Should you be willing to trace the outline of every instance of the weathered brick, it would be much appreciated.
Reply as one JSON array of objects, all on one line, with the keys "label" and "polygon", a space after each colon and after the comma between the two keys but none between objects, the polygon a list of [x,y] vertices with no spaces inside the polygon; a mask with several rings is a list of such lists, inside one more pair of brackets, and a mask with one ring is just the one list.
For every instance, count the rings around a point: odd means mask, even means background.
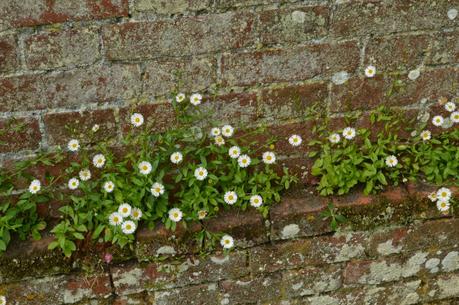
[{"label": "weathered brick", "polygon": [[337,290],[342,286],[342,271],[340,265],[331,265],[323,267],[312,267],[296,270],[290,270],[283,273],[283,286],[285,290],[285,295],[290,298],[294,298],[302,296],[312,295]]},{"label": "weathered brick", "polygon": [[253,15],[249,13],[235,12],[229,12],[220,14],[205,15],[194,17],[185,17],[172,21],[165,20],[153,22],[140,22],[106,26],[103,30],[104,43],[108,60],[118,60],[152,58],[163,56],[195,55],[205,53],[243,47],[248,45],[254,40],[253,29]]},{"label": "weathered brick", "polygon": [[[459,297],[459,274],[446,274],[438,277],[436,279],[429,287],[433,293],[433,297],[429,298],[436,300],[441,299],[454,298]],[[454,304],[453,302],[449,304]]]},{"label": "weathered brick", "polygon": [[60,67],[65,67],[83,65],[88,65],[94,63],[99,57],[99,47],[98,28],[93,27],[88,28],[74,29],[34,34],[25,39],[26,64],[31,69],[50,69]]},{"label": "weathered brick", "polygon": [[397,32],[410,31],[425,29],[439,29],[445,27],[452,27],[457,25],[457,18],[451,21],[447,16],[447,11],[454,6],[454,0],[442,0],[433,2],[427,1],[408,0],[402,1],[393,0],[389,1],[375,0],[353,0],[338,2],[331,21],[330,30],[333,36],[337,37],[373,34],[384,34]]},{"label": "weathered brick", "polygon": [[318,76],[325,76],[335,72],[344,70],[350,72],[354,71],[357,67],[359,59],[359,51],[356,42],[343,42],[345,43],[328,44],[324,43],[310,46],[243,53],[224,54],[222,59],[221,72],[224,85],[252,85],[258,83],[265,83],[287,81],[296,81],[309,79]]},{"label": "weathered brick", "polygon": [[261,92],[260,115],[269,120],[283,120],[304,117],[307,108],[310,107],[316,103],[325,104],[328,94],[327,84],[323,82],[316,83],[313,83],[295,86],[291,86],[280,88],[266,89]]},{"label": "weathered brick", "polygon": [[426,63],[432,65],[454,63],[459,63],[459,31],[455,31],[449,32],[436,33],[433,38],[431,42],[432,48],[428,57]]},{"label": "weathered brick", "polygon": [[430,36],[425,34],[418,35],[409,35],[382,37],[377,37],[370,40],[365,50],[366,61],[367,66],[371,64],[375,66],[378,73],[389,71],[409,71],[414,69],[421,65],[429,50]]},{"label": "weathered brick", "polygon": [[365,234],[357,232],[355,233],[347,232],[349,233],[338,233],[332,236],[325,236],[285,242],[281,243],[277,243],[271,246],[267,245],[253,248],[249,250],[250,266],[252,274],[267,273],[275,272],[281,270],[285,270],[307,266],[318,266],[326,264],[348,261],[352,259],[365,257]]},{"label": "weathered brick", "polygon": [[140,90],[140,73],[139,68],[135,65],[114,65],[109,67],[103,66],[95,66],[85,69],[84,68],[66,71],[53,74],[47,74],[14,76],[6,78],[0,78],[0,111],[19,111],[61,107],[68,107],[70,108],[79,107],[83,104],[101,102],[108,102],[120,99],[127,99],[136,96]]},{"label": "weathered brick", "polygon": [[98,298],[107,298],[111,293],[110,281],[108,275],[100,274],[101,275],[83,276],[70,276],[48,277],[41,279],[36,279],[25,282],[19,282],[2,285],[1,288],[7,299],[19,304],[40,304],[44,303],[52,305],[68,304],[76,303],[83,300]]},{"label": "weathered brick", "polygon": [[[166,103],[156,104],[146,104],[134,105],[130,107],[124,107],[119,110],[121,121],[122,130],[124,134],[127,134],[129,131],[141,129],[148,130],[155,133],[163,132],[175,126],[176,122],[176,116],[171,104],[167,102]],[[141,127],[134,127],[131,123],[130,118],[133,113],[139,113],[143,115],[144,119],[144,125]]]},{"label": "weathered brick", "polygon": [[205,229],[211,232],[223,232],[232,236],[235,240],[235,245],[239,247],[245,247],[266,242],[268,241],[267,232],[263,218],[261,214],[253,208],[250,208],[245,211],[235,209],[223,210],[216,217],[204,221]]},{"label": "weathered brick", "polygon": [[230,93],[225,95],[215,96],[210,96],[204,100],[207,101],[202,105],[202,109],[208,111],[208,113],[212,114],[212,118],[224,124],[228,123],[236,126],[247,127],[247,125],[255,122],[258,116],[257,111],[257,107],[258,103],[256,93]]},{"label": "weathered brick", "polygon": [[[101,140],[107,140],[117,136],[117,128],[115,120],[114,111],[111,109],[105,109],[103,110],[95,110],[80,112],[67,112],[49,113],[44,116],[44,121],[48,144],[51,145],[66,145],[70,139],[78,139],[82,143],[95,143]],[[91,130],[95,124],[99,124],[99,129],[96,133]]]},{"label": "weathered brick", "polygon": [[184,304],[197,305],[210,305],[215,304],[218,299],[218,290],[216,284],[210,282],[210,284],[191,286],[175,289],[164,291],[159,291],[154,293],[154,304],[159,305],[180,305]]},{"label": "weathered brick", "polygon": [[312,194],[305,190],[300,190],[292,194],[285,196],[281,202],[273,207],[270,212],[271,226],[271,233],[272,239],[286,239],[305,236],[309,236],[329,232],[330,230],[328,222],[322,220],[319,214],[326,208],[326,202],[324,198]]},{"label": "weathered brick", "polygon": [[102,1],[94,0],[82,1],[62,0],[58,1],[36,0],[12,0],[10,1],[2,1],[0,4],[0,10],[3,14],[4,18],[0,24],[0,31],[14,27],[36,26],[36,25],[57,23],[74,20],[82,20],[101,19],[115,17],[128,16],[128,0],[110,0]]},{"label": "weathered brick", "polygon": [[455,93],[451,88],[457,87],[459,76],[459,68],[438,68],[440,69],[421,71],[420,77],[415,80],[408,79],[407,75],[403,74],[399,76],[384,75],[378,75],[371,79],[362,77],[351,79],[343,85],[333,85],[330,98],[332,104],[331,111],[336,112],[345,112],[358,109],[363,110],[373,109],[383,104],[390,106],[410,105],[420,101],[422,98],[431,99],[436,99],[441,96],[453,97]]},{"label": "weathered brick", "polygon": [[134,3],[134,10],[141,12],[148,12],[152,11],[158,14],[165,14],[165,15],[181,13],[188,11],[196,11],[204,9],[209,6],[209,0],[136,0]]},{"label": "weathered brick", "polygon": [[39,128],[39,124],[36,118],[31,117],[29,118],[22,118],[0,119],[0,153],[13,152],[17,152],[23,150],[34,150],[38,148],[41,140],[41,134]]},{"label": "weathered brick", "polygon": [[20,63],[18,59],[18,53],[17,36],[14,34],[5,34],[0,36],[0,72],[8,72],[16,70],[20,67]]},{"label": "weathered brick", "polygon": [[215,59],[210,57],[193,57],[189,59],[150,62],[146,64],[145,71],[143,78],[143,94],[146,96],[157,96],[168,95],[172,92],[179,90],[183,92],[194,92],[203,90],[208,88],[215,84],[217,80],[216,71],[217,73],[217,63]]},{"label": "weathered brick", "polygon": [[443,251],[436,251],[435,244],[418,252],[405,252],[400,256],[392,256],[378,259],[373,261],[369,260],[360,260],[352,261],[348,263],[344,272],[344,282],[347,284],[379,284],[387,282],[391,282],[406,278],[417,276],[421,274],[435,274],[441,272],[450,272],[459,269],[459,252],[455,250],[454,251],[443,249]]},{"label": "weathered brick", "polygon": [[222,302],[229,305],[236,304],[249,304],[259,302],[274,302],[280,298],[281,292],[282,277],[280,273],[274,273],[267,276],[261,277],[257,277],[253,279],[242,279],[235,281],[223,281],[219,284],[222,297]]},{"label": "weathered brick", "polygon": [[173,261],[169,263],[127,264],[123,264],[112,268],[113,280],[115,290],[118,295],[129,295],[135,293],[193,285],[230,279],[236,279],[248,275],[249,271],[246,267],[246,254],[243,252],[234,252],[226,256],[214,254],[206,257],[189,257],[185,260]]},{"label": "weathered brick", "polygon": [[159,224],[153,229],[142,228],[137,231],[136,235],[137,241],[136,254],[139,260],[144,261],[154,260],[156,258],[162,256],[174,256],[177,254],[194,253],[199,251],[198,246],[193,238],[193,234],[198,232],[201,228],[200,224],[196,223],[186,229],[182,226],[178,225],[175,231],[167,230],[164,225]]},{"label": "weathered brick", "polygon": [[326,35],[330,12],[328,6],[306,6],[295,9],[283,9],[271,10],[260,12],[258,16],[257,31],[260,33],[259,38],[261,43],[268,45],[287,43],[299,43],[313,39],[317,39]]}]

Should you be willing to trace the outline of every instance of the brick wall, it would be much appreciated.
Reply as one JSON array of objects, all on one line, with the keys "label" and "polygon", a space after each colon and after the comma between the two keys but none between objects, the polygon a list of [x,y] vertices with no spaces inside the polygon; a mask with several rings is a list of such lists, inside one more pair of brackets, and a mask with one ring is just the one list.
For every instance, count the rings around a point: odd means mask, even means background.
[{"label": "brick wall", "polygon": [[[311,129],[303,120],[306,107],[318,101],[329,115],[338,118],[350,111],[367,111],[383,104],[398,108],[414,117],[441,97],[457,97],[459,92],[459,3],[455,0],[155,0],[7,0],[0,3],[0,162],[23,158],[43,149],[52,150],[97,123],[101,126],[100,136],[121,136],[131,100],[146,100],[140,111],[156,119],[157,131],[170,127],[172,114],[168,99],[179,83],[181,92],[202,92],[217,110],[216,117],[226,122],[242,126],[267,123],[275,135],[286,136],[294,132],[307,138]],[[136,253],[119,254],[121,263],[108,268],[92,255],[69,262],[52,253],[40,251],[47,242],[20,244],[0,261],[0,293],[6,293],[11,303],[32,304],[46,300],[48,304],[72,303],[89,304],[180,304],[184,296],[198,304],[315,304],[455,304],[459,295],[457,244],[457,219],[435,219],[439,215],[429,208],[412,216],[410,210],[400,209],[398,213],[370,208],[371,199],[356,196],[336,201],[352,215],[358,230],[332,236],[325,224],[316,215],[325,205],[317,198],[308,200],[286,196],[281,207],[272,211],[268,225],[253,214],[231,216],[221,225],[222,218],[208,224],[211,228],[229,230],[247,245],[228,258],[212,256],[197,263],[191,259],[158,264],[153,262],[157,250],[168,251],[169,236],[162,230],[139,233]],[[280,158],[308,183],[308,160],[280,144]],[[375,78],[366,78],[363,71],[370,63],[378,68]],[[408,73],[414,70],[420,71],[419,77],[410,80]],[[361,224],[374,221],[379,226],[371,229]],[[397,80],[402,82],[401,90],[391,90]],[[67,123],[74,127],[74,135],[64,128]],[[436,234],[422,236],[427,227]],[[24,127],[16,130],[9,128],[16,123]],[[137,266],[136,261],[149,262]]]}]

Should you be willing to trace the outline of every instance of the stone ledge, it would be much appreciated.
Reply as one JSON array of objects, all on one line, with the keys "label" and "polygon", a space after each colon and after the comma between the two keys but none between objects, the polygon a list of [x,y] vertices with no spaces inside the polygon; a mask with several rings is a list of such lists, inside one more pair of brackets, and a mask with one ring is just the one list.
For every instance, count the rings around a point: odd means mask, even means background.
[{"label": "stone ledge", "polygon": [[[436,187],[410,184],[406,187],[394,187],[378,195],[364,196],[358,191],[342,197],[325,198],[318,196],[310,189],[293,190],[285,194],[281,202],[273,206],[267,220],[251,208],[244,212],[233,209],[223,211],[215,218],[191,225],[185,229],[180,225],[175,232],[167,231],[163,225],[159,225],[153,230],[139,229],[136,242],[133,249],[126,248],[122,250],[116,247],[99,244],[78,252],[70,259],[66,259],[58,251],[48,251],[47,246],[53,239],[48,234],[40,241],[13,242],[6,253],[0,259],[0,281],[4,283],[21,279],[53,275],[67,274],[80,269],[92,271],[102,270],[104,253],[109,252],[114,256],[113,264],[134,260],[148,262],[152,262],[171,257],[193,255],[198,253],[199,249],[192,238],[192,234],[204,228],[212,232],[224,232],[233,236],[239,249],[249,248],[257,256],[257,247],[266,252],[270,247],[262,246],[274,242],[274,248],[282,248],[282,241],[286,240],[322,236],[313,243],[302,241],[298,243],[304,251],[314,249],[328,258],[321,263],[340,261],[340,251],[349,251],[358,256],[362,249],[353,247],[353,243],[359,244],[363,237],[358,234],[328,236],[332,231],[327,220],[323,220],[320,213],[326,209],[328,200],[333,202],[338,212],[347,217],[348,221],[343,228],[357,230],[372,230],[379,226],[386,226],[384,230],[375,235],[369,243],[373,245],[366,250],[370,256],[389,254],[402,247],[417,248],[427,247],[432,239],[438,240],[435,234],[445,228],[433,227],[427,222],[421,225],[419,230],[412,230],[405,228],[387,228],[387,226],[402,225],[434,219],[445,218],[443,223],[450,228],[446,241],[437,240],[446,246],[447,241],[454,241],[459,225],[455,220],[448,220],[449,216],[441,215],[425,196]],[[277,264],[267,261],[267,266],[275,271]],[[313,259],[320,259],[317,255]],[[458,189],[452,188],[457,193]]]}]

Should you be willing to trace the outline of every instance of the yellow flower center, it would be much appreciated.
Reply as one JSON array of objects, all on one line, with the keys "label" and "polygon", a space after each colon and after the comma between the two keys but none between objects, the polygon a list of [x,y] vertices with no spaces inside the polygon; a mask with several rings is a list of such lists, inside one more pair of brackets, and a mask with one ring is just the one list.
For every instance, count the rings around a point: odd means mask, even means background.
[{"label": "yellow flower center", "polygon": [[156,188],[155,190],[158,194],[161,190],[160,188]]},{"label": "yellow flower center", "polygon": [[233,200],[233,196],[231,195],[229,195],[228,198],[229,200]]},{"label": "yellow flower center", "polygon": [[126,225],[126,229],[129,230],[131,229],[131,225],[127,224],[129,225]]},{"label": "yellow flower center", "polygon": [[173,214],[174,218],[178,218],[179,216],[180,215],[176,212]]},{"label": "yellow flower center", "polygon": [[114,217],[113,221],[114,219],[114,222],[118,222],[119,220],[119,218],[118,217]]},{"label": "yellow flower center", "polygon": [[135,122],[137,122],[137,123],[141,120],[138,118],[139,117],[135,118]]},{"label": "yellow flower center", "polygon": [[442,207],[446,207],[446,203],[442,202],[444,203],[441,203],[441,205]]},{"label": "yellow flower center", "polygon": [[447,193],[446,192],[442,192],[441,196],[442,194],[442,197],[446,197],[447,195]]},{"label": "yellow flower center", "polygon": [[179,156],[177,154],[175,157],[175,160],[179,160]]},{"label": "yellow flower center", "polygon": [[225,244],[229,244],[230,242],[227,238],[224,242]]},{"label": "yellow flower center", "polygon": [[247,161],[248,160],[244,159],[243,158],[242,163],[246,164],[244,163],[247,163]]},{"label": "yellow flower center", "polygon": [[272,158],[269,154],[267,157],[267,160],[271,160]]},{"label": "yellow flower center", "polygon": [[37,190],[39,188],[37,186],[33,186],[33,190]]},{"label": "yellow flower center", "polygon": [[128,210],[125,206],[123,209],[123,213],[127,213],[128,211]]},{"label": "yellow flower center", "polygon": [[254,203],[259,203],[259,200],[258,199],[254,199]]},{"label": "yellow flower center", "polygon": [[201,170],[199,173],[200,176],[203,176],[204,174],[203,170],[202,172]]},{"label": "yellow flower center", "polygon": [[147,171],[146,170],[149,168],[147,166],[143,166],[143,170]]}]

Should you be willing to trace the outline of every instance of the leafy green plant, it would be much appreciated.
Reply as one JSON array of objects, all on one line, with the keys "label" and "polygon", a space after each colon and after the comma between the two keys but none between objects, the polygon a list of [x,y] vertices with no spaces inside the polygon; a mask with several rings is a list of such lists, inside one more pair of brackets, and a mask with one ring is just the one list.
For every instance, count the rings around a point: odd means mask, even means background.
[{"label": "leafy green plant", "polygon": [[330,228],[334,231],[336,231],[339,225],[345,223],[347,220],[343,215],[338,213],[337,209],[334,207],[333,203],[329,202],[327,205],[327,209],[322,212],[320,214],[323,220],[329,220],[330,222]]},{"label": "leafy green plant", "polygon": [[[37,216],[36,205],[53,199],[63,204],[59,209],[61,220],[50,230],[56,239],[49,245],[49,249],[60,249],[67,257],[77,250],[79,244],[91,241],[116,244],[121,247],[132,246],[135,239],[135,231],[142,223],[151,228],[162,222],[167,229],[175,230],[178,225],[186,227],[187,223],[213,217],[222,209],[235,208],[245,210],[251,206],[267,217],[271,204],[280,201],[280,193],[297,180],[285,169],[275,164],[276,154],[269,149],[272,138],[263,143],[252,139],[265,132],[265,127],[244,131],[236,137],[234,127],[212,120],[209,109],[201,109],[202,97],[194,93],[187,102],[184,95],[178,94],[172,103],[176,116],[175,127],[162,132],[153,132],[156,122],[145,119],[141,113],[134,113],[137,105],[133,105],[130,120],[131,126],[120,143],[112,139],[97,140],[98,126],[87,126],[85,137],[72,139],[67,146],[69,151],[53,160],[41,159],[40,163],[51,165],[62,160],[63,155],[70,154],[73,161],[60,177],[48,177],[44,186],[32,176],[27,176],[27,180],[32,181],[27,192],[23,192],[16,204],[4,204],[0,212],[0,250],[5,250],[10,237],[10,232],[20,233],[25,238],[30,234],[39,239],[39,231],[45,228],[45,222]],[[196,240],[205,250],[214,247],[218,237],[223,248],[228,250],[235,244],[230,236],[203,230],[197,234]],[[51,192],[57,181],[65,181],[68,191]],[[31,163],[18,165],[25,171],[36,160]],[[113,149],[114,144],[122,144],[122,152]],[[8,191],[15,189],[12,182]],[[68,131],[78,130],[68,126]]]}]

